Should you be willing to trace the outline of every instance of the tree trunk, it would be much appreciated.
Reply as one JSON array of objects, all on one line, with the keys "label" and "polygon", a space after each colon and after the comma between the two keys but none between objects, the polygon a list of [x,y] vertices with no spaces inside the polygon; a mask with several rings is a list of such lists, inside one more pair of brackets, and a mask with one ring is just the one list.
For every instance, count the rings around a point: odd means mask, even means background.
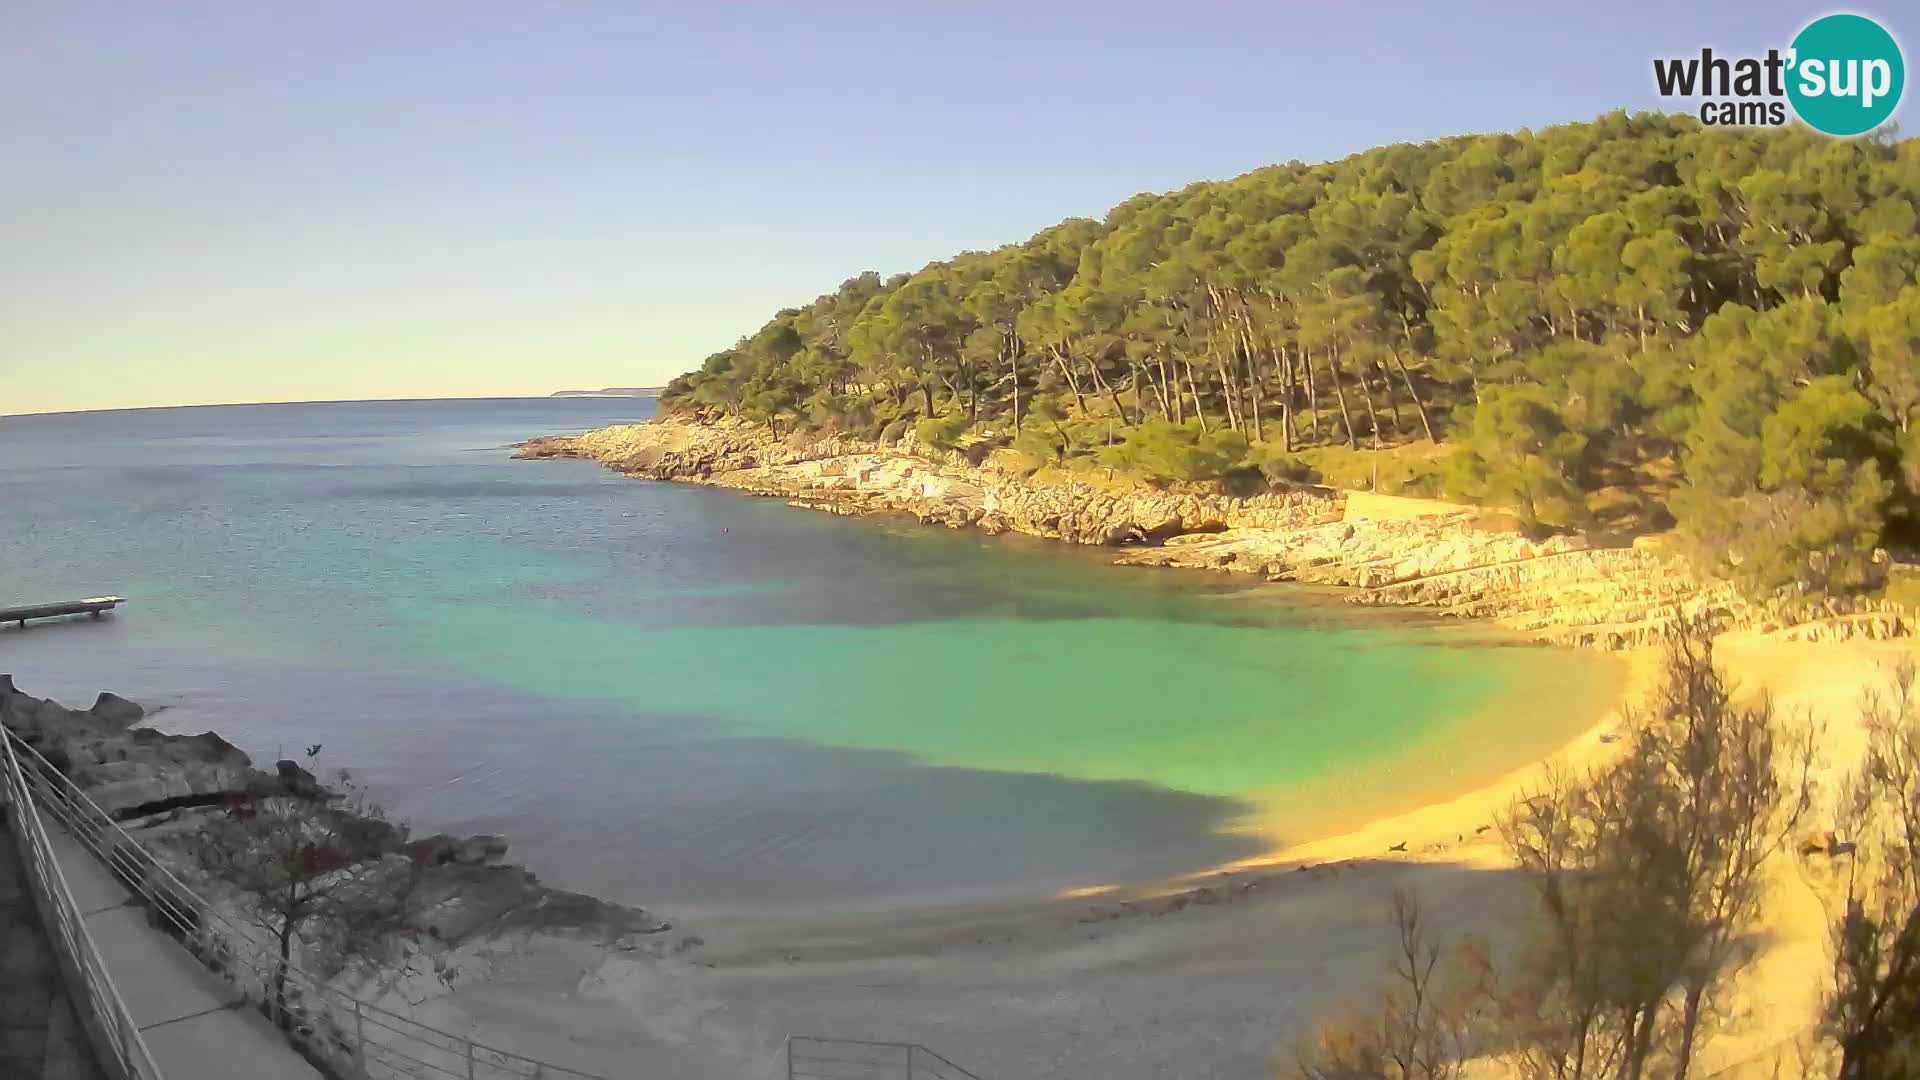
[{"label": "tree trunk", "polygon": [[1700,1015],[1704,987],[1697,985],[1689,985],[1686,990],[1683,1006],[1679,1047],[1676,1051],[1675,1069],[1672,1080],[1686,1080],[1689,1072]]},{"label": "tree trunk", "polygon": [[930,381],[923,379],[920,384],[926,413],[926,419],[932,419],[935,415],[935,405]]},{"label": "tree trunk", "polygon": [[1280,397],[1283,450],[1288,453],[1293,452],[1295,441],[1295,380],[1292,356],[1286,346],[1274,346],[1275,363],[1280,367],[1281,377]]},{"label": "tree trunk", "polygon": [[[1210,428],[1196,381],[1193,375],[1193,368],[1190,362],[1185,363],[1187,387],[1191,395],[1195,410],[1202,434],[1210,434]],[[1182,361],[1176,360],[1176,377]]]},{"label": "tree trunk", "polygon": [[1615,1072],[1614,1080],[1634,1080],[1634,1070],[1633,1066],[1639,1037],[1638,1017],[1629,1018],[1628,1026],[1625,1032],[1619,1060]]},{"label": "tree trunk", "polygon": [[1437,444],[1437,439],[1434,434],[1427,410],[1412,381],[1397,349],[1392,354],[1402,376],[1403,382],[1419,416],[1427,438],[1432,443]]},{"label": "tree trunk", "polygon": [[1391,422],[1396,440],[1404,435],[1401,413],[1399,409],[1397,397],[1393,392],[1391,379],[1382,362],[1376,356],[1371,363],[1380,378],[1387,403]]},{"label": "tree trunk", "polygon": [[287,1010],[285,990],[289,973],[291,941],[295,925],[293,917],[289,915],[283,918],[278,937],[278,963],[274,977],[273,988],[274,1020],[283,1030],[290,1029],[291,1025]]},{"label": "tree trunk", "polygon": [[1304,367],[1307,397],[1307,407],[1310,413],[1311,427],[1314,441],[1317,445],[1321,438],[1319,412],[1317,401],[1317,391],[1314,378],[1314,370],[1311,360],[1311,349],[1303,349],[1301,358]]},{"label": "tree trunk", "polygon": [[1248,426],[1247,387],[1242,383],[1240,366],[1238,362],[1238,349],[1232,327],[1228,326],[1222,328],[1226,339],[1223,377],[1230,379],[1229,397],[1238,420],[1238,428],[1244,432]]},{"label": "tree trunk", "polygon": [[[1090,364],[1090,369],[1096,389],[1107,394],[1123,424],[1130,423],[1125,407],[1113,384],[1107,382],[1101,374],[1097,361]],[[1136,381],[1136,399],[1138,397]],[[1137,370],[1133,373],[1137,378]]]},{"label": "tree trunk", "polygon": [[1279,370],[1282,430],[1284,451],[1293,452],[1297,440],[1298,380],[1292,352],[1284,343],[1285,318],[1279,297],[1271,291],[1266,291],[1268,306],[1276,321],[1276,328],[1282,331],[1278,338],[1267,336],[1269,351]]},{"label": "tree trunk", "polygon": [[1261,408],[1261,386],[1256,354],[1250,338],[1244,338],[1246,364],[1252,411],[1251,441],[1257,443],[1263,440],[1263,422]]},{"label": "tree trunk", "polygon": [[1620,1080],[1642,1080],[1646,1061],[1652,1050],[1652,1036],[1656,1011],[1659,1007],[1657,1002],[1639,1010],[1630,1025],[1629,1041],[1619,1069]]},{"label": "tree trunk", "polygon": [[1237,394],[1236,380],[1232,380],[1229,368],[1217,350],[1214,357],[1216,371],[1220,378],[1223,390],[1223,401],[1229,430],[1237,430],[1242,426],[1236,414],[1235,401]]},{"label": "tree trunk", "polygon": [[1367,364],[1364,359],[1356,363],[1357,374],[1361,385],[1363,400],[1370,423],[1371,435],[1374,449],[1380,449],[1382,445],[1379,420],[1375,408],[1371,390],[1371,384],[1366,372]]},{"label": "tree trunk", "polygon": [[1012,406],[1014,431],[1016,438],[1021,433],[1020,395],[1018,361],[1018,347],[1010,349],[1009,358],[1011,374]]},{"label": "tree trunk", "polygon": [[1576,1028],[1574,1063],[1572,1075],[1577,1080],[1582,1080],[1585,1076],[1585,1065],[1590,1034],[1591,1022],[1590,1017],[1582,1016]]},{"label": "tree trunk", "polygon": [[[1070,365],[1062,353],[1056,348],[1048,346],[1052,356],[1067,382],[1075,402],[1076,410],[1083,418],[1086,414],[1086,403],[1081,387]],[[1097,387],[1099,380],[1096,366],[1094,372]]]},{"label": "tree trunk", "polygon": [[1329,376],[1334,388],[1344,428],[1346,445],[1350,448],[1357,448],[1357,441],[1346,396],[1344,392],[1342,373],[1337,348],[1330,347],[1328,351]]}]

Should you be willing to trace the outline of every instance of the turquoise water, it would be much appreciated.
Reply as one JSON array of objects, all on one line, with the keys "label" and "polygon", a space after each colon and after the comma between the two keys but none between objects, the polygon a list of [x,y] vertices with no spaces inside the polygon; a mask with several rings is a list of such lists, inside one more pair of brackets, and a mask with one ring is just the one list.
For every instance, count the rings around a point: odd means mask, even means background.
[{"label": "turquoise water", "polygon": [[0,666],[29,691],[83,701],[103,687],[163,708],[154,723],[172,731],[217,730],[262,759],[319,741],[323,766],[351,768],[417,828],[504,832],[518,856],[557,884],[669,908],[742,912],[890,906],[1018,895],[1196,870],[1457,792],[1543,753],[1592,720],[1613,674],[1599,658],[1523,646],[1399,613],[1353,609],[1304,590],[1199,574],[1109,567],[1095,550],[804,512],[726,492],[626,480],[583,462],[510,462],[509,441],[644,416],[645,402],[582,399],[247,406],[0,419],[0,604],[116,592],[135,598],[115,619],[0,631]]}]

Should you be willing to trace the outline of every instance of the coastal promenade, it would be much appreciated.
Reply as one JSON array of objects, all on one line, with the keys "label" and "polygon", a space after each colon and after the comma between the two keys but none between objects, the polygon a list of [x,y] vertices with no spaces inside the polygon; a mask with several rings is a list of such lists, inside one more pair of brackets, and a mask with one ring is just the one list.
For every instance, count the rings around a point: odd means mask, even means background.
[{"label": "coastal promenade", "polygon": [[0,1077],[28,1080],[108,1080],[93,1058],[62,977],[51,940],[41,919],[13,831],[0,816]]},{"label": "coastal promenade", "polygon": [[142,1038],[164,1077],[228,1080],[323,1080],[320,1074],[231,985],[216,977],[174,940],[149,924],[146,909],[84,848],[61,830],[48,830],[55,855],[87,929]]}]

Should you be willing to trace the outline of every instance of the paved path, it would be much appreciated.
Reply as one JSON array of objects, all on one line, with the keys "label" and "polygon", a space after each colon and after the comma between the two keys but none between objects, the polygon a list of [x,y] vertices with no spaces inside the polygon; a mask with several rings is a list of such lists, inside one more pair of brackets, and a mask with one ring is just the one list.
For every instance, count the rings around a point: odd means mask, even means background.
[{"label": "paved path", "polygon": [[4,814],[0,814],[0,1077],[23,1080],[103,1080],[61,982],[55,957],[45,936],[18,850]]},{"label": "paved path", "polygon": [[130,895],[89,852],[49,823],[48,831],[58,861],[103,960],[155,1060],[169,1080],[321,1080],[320,1074],[302,1058],[266,1019],[242,1001],[238,992],[208,971],[172,938],[150,926],[144,909],[130,902]]}]

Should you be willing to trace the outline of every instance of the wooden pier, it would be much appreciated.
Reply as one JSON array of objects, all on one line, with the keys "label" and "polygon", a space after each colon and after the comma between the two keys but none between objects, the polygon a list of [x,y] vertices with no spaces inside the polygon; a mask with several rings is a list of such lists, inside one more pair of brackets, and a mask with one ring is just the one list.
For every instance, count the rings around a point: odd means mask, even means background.
[{"label": "wooden pier", "polygon": [[121,596],[96,596],[73,601],[14,607],[0,607],[0,623],[13,622],[23,629],[29,620],[62,617],[87,614],[96,618],[127,601]]}]

